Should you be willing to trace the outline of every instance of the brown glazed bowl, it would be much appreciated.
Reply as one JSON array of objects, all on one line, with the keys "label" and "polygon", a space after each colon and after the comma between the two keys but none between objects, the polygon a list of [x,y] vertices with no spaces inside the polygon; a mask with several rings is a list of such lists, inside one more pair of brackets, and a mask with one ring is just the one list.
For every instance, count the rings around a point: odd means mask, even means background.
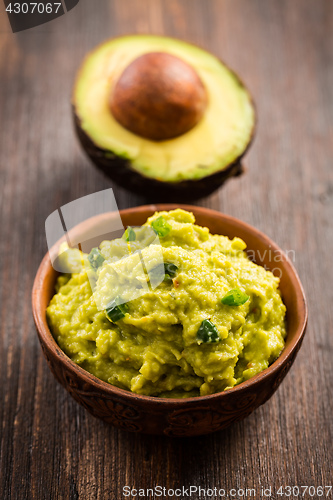
[{"label": "brown glazed bowl", "polygon": [[[246,242],[251,258],[258,256],[257,263],[266,267],[281,277],[280,287],[283,299],[287,309],[287,334],[285,347],[279,358],[269,367],[259,374],[227,391],[207,396],[184,399],[170,399],[138,395],[118,388],[100,380],[71,361],[58,346],[49,329],[46,317],[46,308],[54,292],[54,286],[58,274],[52,267],[49,254],[46,254],[39,268],[34,282],[32,294],[32,305],[34,318],[40,342],[47,362],[56,379],[64,386],[74,399],[87,409],[91,414],[115,426],[132,431],[173,436],[192,436],[205,434],[220,430],[247,416],[271,397],[287,374],[301,346],[307,322],[307,306],[302,286],[295,270],[289,259],[275,243],[262,233],[245,223],[232,217],[209,209],[193,206],[164,204],[166,205],[150,205],[119,211],[124,225],[139,226],[156,211],[183,208],[193,212],[199,225],[208,227],[212,233],[222,234],[232,238],[237,235]],[[97,226],[103,220],[114,217],[114,213],[106,213],[87,220],[74,228],[73,232],[80,235],[84,241],[86,233],[91,225]],[[55,245],[50,252],[56,252],[59,245]]]}]

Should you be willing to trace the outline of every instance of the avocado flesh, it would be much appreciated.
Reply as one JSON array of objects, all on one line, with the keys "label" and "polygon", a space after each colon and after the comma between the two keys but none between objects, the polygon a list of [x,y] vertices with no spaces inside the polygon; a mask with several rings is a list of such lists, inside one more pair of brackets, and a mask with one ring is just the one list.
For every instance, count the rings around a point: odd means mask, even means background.
[{"label": "avocado flesh", "polygon": [[[255,116],[251,98],[239,79],[214,56],[199,48],[181,41],[163,37],[134,35],[111,40],[101,45],[88,55],[79,73],[73,96],[74,112],[82,130],[97,147],[102,150],[106,159],[117,157],[126,159],[132,170],[146,177],[168,183],[179,183],[183,181],[202,179],[228,167],[240,158],[251,141],[255,120]],[[194,67],[206,87],[209,101],[204,117],[192,130],[174,139],[156,142],[137,136],[121,126],[112,115],[108,105],[112,82],[116,81],[128,64],[141,55],[153,51],[164,51],[179,57]]]}]

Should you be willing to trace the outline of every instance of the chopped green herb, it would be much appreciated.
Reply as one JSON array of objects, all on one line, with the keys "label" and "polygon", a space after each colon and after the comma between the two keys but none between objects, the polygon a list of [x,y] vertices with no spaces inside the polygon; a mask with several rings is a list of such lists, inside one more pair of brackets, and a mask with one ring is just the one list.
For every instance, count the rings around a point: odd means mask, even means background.
[{"label": "chopped green herb", "polygon": [[131,226],[127,226],[129,227],[125,230],[125,232],[123,236],[127,242],[134,241],[136,240],[136,234],[134,230]]},{"label": "chopped green herb", "polygon": [[160,276],[164,275],[163,281],[167,282],[172,280],[175,276],[178,269],[178,268],[175,264],[171,263],[163,263],[165,264],[160,264],[153,268],[149,273],[151,278],[157,278]]},{"label": "chopped green herb", "polygon": [[106,306],[106,314],[109,320],[114,323],[125,317],[125,316],[128,311],[128,307],[126,303],[119,304],[119,298],[116,298],[108,303]]},{"label": "chopped green herb", "polygon": [[88,259],[92,268],[96,270],[102,265],[105,259],[104,258],[100,252],[98,248],[93,248],[89,254],[88,257]]},{"label": "chopped green herb", "polygon": [[151,223],[151,225],[154,230],[158,236],[163,238],[164,237],[168,235],[171,230],[171,227],[169,223],[165,220],[163,216],[160,216]]},{"label": "chopped green herb", "polygon": [[222,304],[228,305],[231,306],[239,306],[244,304],[249,298],[250,297],[238,289],[234,289],[227,292],[227,293],[221,300]]},{"label": "chopped green herb", "polygon": [[198,330],[197,335],[197,340],[198,340],[204,343],[209,343],[216,342],[220,341],[220,337],[218,331],[216,327],[210,320],[206,319],[204,320],[203,320]]},{"label": "chopped green herb", "polygon": [[171,263],[164,263],[164,270],[165,274],[164,281],[169,281],[173,278],[174,278],[178,269],[178,268],[175,264]]}]

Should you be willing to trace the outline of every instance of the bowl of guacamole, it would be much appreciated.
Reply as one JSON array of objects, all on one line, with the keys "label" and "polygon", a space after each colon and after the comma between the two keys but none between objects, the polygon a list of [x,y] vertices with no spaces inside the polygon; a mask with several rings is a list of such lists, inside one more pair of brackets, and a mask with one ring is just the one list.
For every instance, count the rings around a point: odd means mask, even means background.
[{"label": "bowl of guacamole", "polygon": [[[295,270],[283,252],[266,236],[237,219],[204,208],[166,205],[134,208],[120,212],[125,230],[121,237],[101,241],[88,252],[66,248],[66,243],[60,242],[56,249],[63,262],[64,274],[56,273],[44,258],[36,278],[33,295],[35,321],[44,352],[56,377],[80,403],[95,415],[113,424],[133,430],[174,435],[196,435],[220,429],[250,413],[273,393],[290,367],[300,345],[306,322],[306,308],[304,294]],[[36,313],[36,300],[42,297],[44,310],[42,319]],[[85,231],[85,223],[75,231]]]}]

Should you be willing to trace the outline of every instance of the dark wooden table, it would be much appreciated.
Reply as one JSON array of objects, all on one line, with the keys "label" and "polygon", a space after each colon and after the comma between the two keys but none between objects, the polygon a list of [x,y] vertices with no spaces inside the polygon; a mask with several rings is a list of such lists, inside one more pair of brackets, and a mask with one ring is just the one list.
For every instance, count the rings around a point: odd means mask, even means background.
[{"label": "dark wooden table", "polygon": [[[1,223],[0,258],[1,262],[0,411],[0,498],[5,499],[122,499],[124,486],[147,488],[159,485],[168,488],[196,486],[203,488],[256,488],[256,498],[264,498],[260,493],[261,487],[272,487],[271,499],[288,498],[277,494],[279,486],[321,486],[332,484],[333,448],[332,386],[333,382],[333,284],[332,261],[333,235],[333,2],[326,0],[109,0],[81,0],[80,4],[67,15],[39,28],[13,35],[2,12],[0,31],[0,146],[1,166],[0,189]],[[213,195],[196,203],[236,216],[264,231],[284,249],[295,251],[295,264],[305,288],[309,305],[309,326],[302,349],[290,373],[272,399],[245,420],[222,432],[193,439],[174,439],[131,434],[103,424],[77,405],[51,375],[39,346],[31,314],[30,295],[34,274],[46,250],[44,222],[49,214],[64,203],[113,185],[93,168],[80,149],[72,128],[70,109],[70,96],[74,75],[85,52],[104,39],[129,32],[166,34],[192,41],[214,52],[239,73],[252,91],[257,105],[259,121],[256,139],[246,159],[247,171],[242,177],[233,179]],[[119,208],[144,204],[146,199],[113,186]]]}]

